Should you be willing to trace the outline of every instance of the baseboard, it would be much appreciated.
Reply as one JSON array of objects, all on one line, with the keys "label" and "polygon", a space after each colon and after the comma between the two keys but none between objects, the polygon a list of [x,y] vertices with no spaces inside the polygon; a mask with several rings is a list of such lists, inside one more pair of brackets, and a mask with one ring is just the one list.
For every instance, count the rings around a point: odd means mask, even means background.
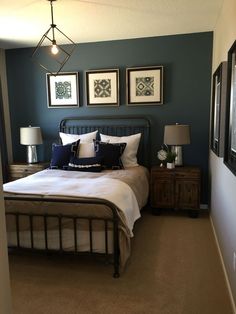
[{"label": "baseboard", "polygon": [[227,272],[225,266],[223,258],[219,244],[217,236],[214,225],[212,219],[211,215],[210,214],[210,219],[212,228],[214,235],[217,247],[221,262],[225,278],[229,294],[231,302],[233,313],[236,314],[236,307],[235,303],[231,289],[231,287],[229,281]]}]

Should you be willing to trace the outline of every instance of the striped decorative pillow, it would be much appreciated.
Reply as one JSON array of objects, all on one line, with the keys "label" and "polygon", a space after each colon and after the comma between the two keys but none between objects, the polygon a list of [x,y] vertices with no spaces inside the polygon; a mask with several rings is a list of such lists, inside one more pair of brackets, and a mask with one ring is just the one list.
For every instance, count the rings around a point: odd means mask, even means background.
[{"label": "striped decorative pillow", "polygon": [[71,157],[68,166],[68,170],[82,171],[89,172],[101,172],[102,168],[102,162],[101,158],[94,157],[84,158]]}]

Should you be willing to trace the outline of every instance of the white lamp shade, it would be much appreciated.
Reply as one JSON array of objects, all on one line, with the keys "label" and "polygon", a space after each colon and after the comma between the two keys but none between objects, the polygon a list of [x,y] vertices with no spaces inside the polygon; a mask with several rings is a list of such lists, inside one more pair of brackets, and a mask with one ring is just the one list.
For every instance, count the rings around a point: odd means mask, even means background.
[{"label": "white lamp shade", "polygon": [[43,143],[42,138],[41,130],[40,127],[34,127],[28,126],[30,127],[24,127],[20,128],[20,144],[25,145],[38,145]]},{"label": "white lamp shade", "polygon": [[189,125],[186,125],[177,124],[173,125],[166,125],[164,131],[164,143],[168,145],[177,145],[175,146],[181,145],[190,144],[190,129]]}]

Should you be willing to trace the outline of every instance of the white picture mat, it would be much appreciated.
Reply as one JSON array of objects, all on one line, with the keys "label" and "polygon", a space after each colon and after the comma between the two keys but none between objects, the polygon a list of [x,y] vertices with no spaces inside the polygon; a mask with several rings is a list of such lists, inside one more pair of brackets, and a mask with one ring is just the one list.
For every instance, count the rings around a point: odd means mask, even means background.
[{"label": "white picture mat", "polygon": [[[145,102],[160,102],[161,100],[161,70],[157,69],[153,69],[155,70],[151,70],[131,71],[129,72],[130,78],[130,99],[131,103],[133,103],[138,102],[136,103]],[[154,95],[144,96],[136,96],[136,78],[140,78],[138,77],[154,77]]]},{"label": "white picture mat", "polygon": [[[48,97],[50,97],[49,105],[52,107],[55,106],[67,106],[74,105],[74,106],[78,105],[78,98],[77,79],[77,75],[75,74],[67,74],[69,75],[64,75],[52,76],[54,75],[49,76],[49,85],[50,91]],[[55,83],[58,82],[65,82],[67,81],[71,83],[71,98],[67,99],[60,99],[56,98],[56,92]]]},{"label": "white picture mat", "polygon": [[[115,104],[118,102],[117,97],[118,97],[117,82],[117,72],[108,72],[104,73],[89,73],[88,76],[89,100],[89,104],[102,104],[106,103],[109,104]],[[97,80],[103,80],[103,79],[107,80],[108,79],[112,80],[111,81],[111,96],[109,97],[95,97],[94,88],[94,81]]]}]

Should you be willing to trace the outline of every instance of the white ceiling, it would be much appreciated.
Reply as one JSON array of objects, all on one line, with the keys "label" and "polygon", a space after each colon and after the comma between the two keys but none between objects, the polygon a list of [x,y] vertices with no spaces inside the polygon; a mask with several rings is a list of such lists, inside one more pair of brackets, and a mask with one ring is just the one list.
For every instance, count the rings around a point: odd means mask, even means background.
[{"label": "white ceiling", "polygon": [[[53,2],[54,12],[54,21],[58,28],[77,43],[86,42],[145,37],[199,32],[210,31],[214,29],[222,4],[224,0],[58,0]],[[29,47],[36,46],[39,40],[49,27],[51,23],[50,4],[49,0],[0,0],[0,47],[6,49],[10,48]]]}]

